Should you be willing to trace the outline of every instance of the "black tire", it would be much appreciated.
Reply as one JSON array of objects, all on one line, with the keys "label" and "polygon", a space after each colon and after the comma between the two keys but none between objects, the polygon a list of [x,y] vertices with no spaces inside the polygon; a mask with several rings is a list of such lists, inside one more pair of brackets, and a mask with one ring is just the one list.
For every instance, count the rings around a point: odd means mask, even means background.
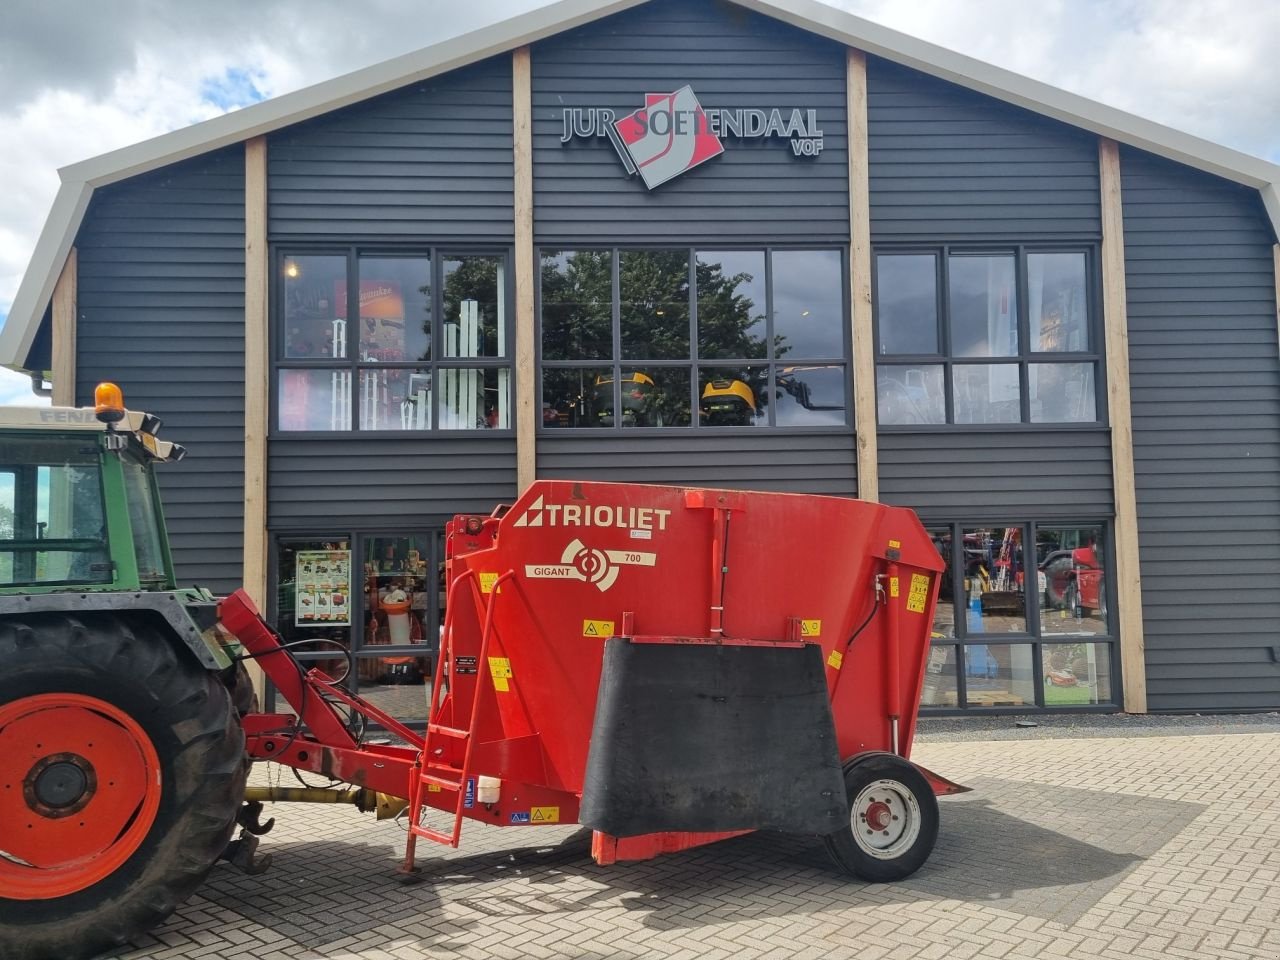
[{"label": "black tire", "polygon": [[1073,617],[1077,619],[1081,618],[1083,611],[1080,602],[1080,597],[1078,585],[1076,581],[1072,580],[1068,585],[1065,592],[1063,606],[1066,611]]},{"label": "black tire", "polygon": [[238,718],[247,714],[259,712],[259,703],[251,677],[243,661],[238,661],[224,680],[228,687],[233,707]]},{"label": "black tire", "polygon": [[228,842],[243,795],[248,768],[243,732],[222,679],[175,649],[176,640],[143,622],[106,615],[31,615],[22,619],[0,618],[0,707],[37,694],[78,694],[93,697],[120,711],[140,727],[160,760],[160,795],[154,821],[133,853],[113,872],[81,890],[45,899],[0,899],[0,960],[78,960],[121,944],[163,920],[197,888]]},{"label": "black tire", "polygon": [[[909,762],[888,754],[870,754],[850,761],[845,765],[845,785],[850,808],[850,825],[824,838],[827,849],[835,863],[846,872],[869,882],[891,882],[907,878],[924,864],[935,845],[939,824],[937,800],[926,778]],[[892,817],[882,830],[873,830],[865,820],[868,804],[877,804]],[[855,837],[854,829],[861,831],[861,837]]]}]

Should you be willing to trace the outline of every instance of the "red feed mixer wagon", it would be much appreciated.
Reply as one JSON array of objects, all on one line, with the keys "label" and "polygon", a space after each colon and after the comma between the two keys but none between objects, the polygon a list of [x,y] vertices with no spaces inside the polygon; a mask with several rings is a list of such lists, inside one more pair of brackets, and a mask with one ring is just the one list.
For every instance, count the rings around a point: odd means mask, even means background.
[{"label": "red feed mixer wagon", "polygon": [[[419,839],[457,847],[465,818],[504,828],[579,823],[593,829],[592,855],[599,864],[646,859],[760,829],[822,836],[839,866],[872,882],[905,878],[927,859],[939,828],[936,795],[963,790],[909,761],[942,562],[923,528],[910,510],[839,498],[609,483],[538,481],[510,508],[488,517],[459,516],[447,525],[447,615],[424,734],[411,730],[314,670],[304,673],[241,590],[220,603],[220,619],[261,666],[297,714],[250,714],[243,719],[249,755],[355,784],[371,806],[377,794],[408,799],[409,836],[404,869],[412,870]],[[396,735],[406,746],[367,743],[353,732],[352,710]]]}]

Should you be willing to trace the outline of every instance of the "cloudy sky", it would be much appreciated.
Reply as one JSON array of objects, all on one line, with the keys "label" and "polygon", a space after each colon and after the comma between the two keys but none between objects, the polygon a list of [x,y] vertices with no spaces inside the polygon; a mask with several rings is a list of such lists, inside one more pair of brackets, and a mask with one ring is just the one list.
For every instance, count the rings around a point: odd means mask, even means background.
[{"label": "cloudy sky", "polygon": [[[428,0],[364,0],[356,16],[348,0],[96,0],[4,0],[0,7],[0,296],[0,322],[5,317],[57,187],[56,168],[356,69],[542,5],[541,0],[471,0],[467,4]],[[834,4],[896,29],[1280,163],[1280,3],[1237,0],[829,0]],[[36,402],[26,379],[0,370],[0,404]]]}]

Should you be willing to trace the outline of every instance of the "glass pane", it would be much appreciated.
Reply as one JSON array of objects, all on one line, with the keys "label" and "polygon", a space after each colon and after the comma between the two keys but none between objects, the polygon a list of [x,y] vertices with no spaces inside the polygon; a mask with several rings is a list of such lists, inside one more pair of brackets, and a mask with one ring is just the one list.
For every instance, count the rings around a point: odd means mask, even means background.
[{"label": "glass pane", "polygon": [[[430,360],[432,328],[431,265],[427,257],[399,258],[362,258],[359,263],[360,279],[359,309],[360,313],[359,358],[365,362]],[[346,317],[346,296],[344,288],[338,300],[338,316]]]},{"label": "glass pane", "polygon": [[440,386],[440,404],[439,425],[441,429],[469,430],[474,429],[510,429],[510,370],[503,368],[469,369],[443,368],[436,371]]},{"label": "glass pane", "polygon": [[764,401],[767,396],[768,366],[745,367],[705,367],[699,369],[699,399],[700,423],[707,426],[752,426],[769,425]]},{"label": "glass pane", "polygon": [[690,357],[689,324],[689,259],[687,250],[657,250],[653,251],[627,251],[620,254],[620,307],[622,359],[681,359]]},{"label": "glass pane", "polygon": [[283,369],[278,371],[278,428],[282,431],[343,431],[351,429],[351,371],[345,370]]},{"label": "glass pane", "polygon": [[444,258],[442,347],[441,356],[448,358],[502,357],[506,355],[507,325],[505,259],[497,256],[452,256]]},{"label": "glass pane", "polygon": [[[97,441],[84,442],[49,439],[10,438],[0,448],[0,560],[0,585],[75,583],[110,583],[114,576],[106,547],[106,524]],[[55,546],[47,541],[64,541]]]},{"label": "glass pane", "polygon": [[725,358],[763,358],[767,356],[766,331],[766,284],[765,255],[763,251],[698,251],[696,255],[698,338],[699,356],[704,359]]},{"label": "glass pane", "polygon": [[428,627],[429,591],[434,586],[434,577],[429,577],[430,547],[428,537],[381,536],[364,538],[362,562],[364,605],[362,644],[365,649],[382,645],[399,646],[427,644],[434,648],[438,639]]},{"label": "glass pane", "polygon": [[[338,647],[349,648],[352,620],[352,553],[347,538],[331,540],[298,540],[281,542],[277,548],[277,603],[275,629],[285,642],[302,640],[314,642],[293,648],[294,652],[325,654]],[[343,660],[336,659],[321,667],[332,676],[339,675],[346,669]]]},{"label": "glass pane", "polygon": [[341,255],[305,255],[285,258],[283,262],[283,291],[284,295],[282,343],[284,358],[343,358],[347,357],[346,288],[347,258]]},{"label": "glass pane", "polygon": [[949,257],[949,296],[951,331],[951,354],[956,357],[1016,356],[1018,352],[1017,323],[1017,304],[1014,257],[1010,255],[958,255]]},{"label": "glass pane", "polygon": [[431,428],[432,374],[428,368],[414,369],[395,368],[391,369],[365,369],[360,371],[360,430],[423,430]]},{"label": "glass pane", "polygon": [[613,354],[612,331],[612,255],[610,251],[551,251],[542,253],[541,302],[543,358],[547,360],[611,359]]},{"label": "glass pane", "polygon": [[841,252],[834,250],[815,251],[774,251],[772,267],[774,323],[774,355],[775,359],[839,358],[845,355],[844,285]]},{"label": "glass pane", "polygon": [[776,426],[843,426],[847,424],[846,409],[847,377],[845,368],[839,365],[779,367],[776,371]]},{"label": "glass pane", "polygon": [[941,575],[938,600],[931,632],[931,638],[935,639],[956,637],[956,599],[954,595],[953,576],[954,557],[951,528],[931,528],[928,532],[933,543],[943,560],[946,568]]},{"label": "glass pane", "polygon": [[545,428],[598,427],[612,425],[614,375],[611,366],[573,369],[544,369],[542,373],[543,386],[542,423]]},{"label": "glass pane", "polygon": [[1039,587],[1041,619],[1041,634],[1046,635],[1103,635],[1108,634],[1105,559],[1106,555],[1101,526],[1072,528],[1037,528],[1036,547],[1040,578]]},{"label": "glass pane", "polygon": [[883,255],[876,258],[877,281],[876,298],[880,354],[933,354],[939,352],[937,312],[937,259],[933,254]]},{"label": "glass pane", "polygon": [[1089,351],[1086,273],[1086,258],[1084,252],[1070,253],[1032,253],[1027,256],[1028,286],[1031,350],[1036,351]]},{"label": "glass pane", "polygon": [[953,388],[954,422],[958,424],[1015,423],[1021,420],[1019,365],[1012,363],[1002,364],[957,364],[952,367]]},{"label": "glass pane", "polygon": [[147,469],[143,464],[125,459],[122,463],[130,524],[139,576],[142,582],[164,582],[168,579],[164,562],[159,524],[152,487]]},{"label": "glass pane", "polygon": [[921,702],[922,707],[954,708],[958,706],[957,649],[955,645],[940,645],[931,648],[926,666],[923,684]]},{"label": "glass pane", "polygon": [[[690,425],[690,371],[686,368],[655,368],[647,371],[624,367],[621,372],[620,390],[621,396],[621,425],[625,427],[681,427]],[[610,408],[605,408],[606,412],[602,419],[605,425],[613,425],[616,421]]]},{"label": "glass pane", "polygon": [[423,722],[427,719],[429,692],[432,676],[432,659],[392,653],[381,657],[361,656],[358,660],[358,692],[360,696],[398,720]]},{"label": "glass pane", "polygon": [[964,647],[966,678],[966,703],[975,707],[1035,706],[1035,690],[1033,649],[1030,644],[972,644]]},{"label": "glass pane", "polygon": [[1094,363],[1055,364],[1051,363],[1030,363],[1029,368],[1030,418],[1032,422],[1096,422],[1096,392],[1094,386]]},{"label": "glass pane", "polygon": [[964,584],[966,599],[966,631],[968,635],[988,633],[1027,632],[1024,599],[1024,565],[1021,527],[1011,526],[1003,528],[973,528],[963,530],[965,563]]},{"label": "glass pane", "polygon": [[879,424],[886,425],[940,424],[945,422],[944,374],[942,365],[912,366],[884,365],[877,368],[877,407]]},{"label": "glass pane", "polygon": [[1073,643],[1045,644],[1042,648],[1044,680],[1044,703],[1046,707],[1059,706],[1104,704],[1112,702],[1110,661],[1111,647],[1107,644],[1081,642]]}]

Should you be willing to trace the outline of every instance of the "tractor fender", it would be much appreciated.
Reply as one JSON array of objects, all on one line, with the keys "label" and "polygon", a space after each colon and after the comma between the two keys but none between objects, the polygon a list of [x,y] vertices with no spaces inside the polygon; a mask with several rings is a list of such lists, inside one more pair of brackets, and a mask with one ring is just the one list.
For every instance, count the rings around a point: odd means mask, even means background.
[{"label": "tractor fender", "polygon": [[[124,615],[146,614],[164,621],[191,652],[201,666],[214,671],[224,671],[234,663],[220,645],[205,636],[188,608],[192,602],[191,598],[172,592],[107,592],[82,591],[0,596],[0,616],[58,613],[74,616],[90,613],[118,613]],[[208,605],[212,610],[214,606],[211,600]]]},{"label": "tractor fender", "polygon": [[[936,796],[947,796],[971,792],[973,788],[968,787],[958,784],[943,777],[914,761],[908,760],[926,779]],[[904,759],[888,751],[867,751],[857,754],[845,760],[842,766],[845,771],[854,766],[872,757],[879,756],[887,756]]]}]

